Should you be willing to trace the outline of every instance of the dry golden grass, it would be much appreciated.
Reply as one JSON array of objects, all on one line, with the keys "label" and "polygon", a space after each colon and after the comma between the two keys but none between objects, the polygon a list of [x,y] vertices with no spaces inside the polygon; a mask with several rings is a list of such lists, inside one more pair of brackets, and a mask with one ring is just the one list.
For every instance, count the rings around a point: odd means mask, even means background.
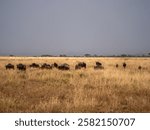
[{"label": "dry golden grass", "polygon": [[[25,57],[0,57],[0,112],[150,112],[150,58],[56,58],[51,58]],[[71,70],[67,71],[61,71],[56,69],[50,70],[32,69],[28,67],[26,72],[22,72],[18,71],[15,66],[15,70],[5,70],[5,64],[11,63],[15,65],[19,63],[23,63],[28,65],[34,62],[41,64],[45,62],[50,64],[55,62],[58,63],[67,63],[71,66]],[[74,70],[74,65],[79,61],[83,61],[87,63],[87,69],[79,70]],[[104,70],[94,70],[93,67],[95,65],[95,61],[99,61],[102,62],[105,68]],[[121,65],[124,60],[127,64],[127,68],[124,70]],[[118,69],[114,67],[117,62],[120,65]],[[137,69],[140,64],[143,67],[141,71]]]}]

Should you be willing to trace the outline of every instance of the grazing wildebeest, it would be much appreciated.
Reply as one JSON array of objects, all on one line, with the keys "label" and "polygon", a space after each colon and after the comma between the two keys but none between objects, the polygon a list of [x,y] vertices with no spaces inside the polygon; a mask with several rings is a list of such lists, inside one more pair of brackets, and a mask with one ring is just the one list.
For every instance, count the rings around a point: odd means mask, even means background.
[{"label": "grazing wildebeest", "polygon": [[76,66],[75,64],[75,69],[87,68],[86,67],[86,63],[84,62],[79,62]]},{"label": "grazing wildebeest", "polygon": [[140,66],[137,68],[140,70],[143,68]]},{"label": "grazing wildebeest", "polygon": [[100,65],[99,66],[98,65],[94,66],[94,68],[95,70],[100,69],[104,69],[104,67]]},{"label": "grazing wildebeest", "polygon": [[41,69],[52,69],[52,66],[48,64],[44,63],[41,67]]},{"label": "grazing wildebeest", "polygon": [[125,69],[127,65],[124,61],[123,66]]},{"label": "grazing wildebeest", "polygon": [[120,67],[118,66],[120,65],[116,64],[116,68]]},{"label": "grazing wildebeest", "polygon": [[96,62],[96,66],[102,66],[102,63],[98,62]]},{"label": "grazing wildebeest", "polygon": [[39,64],[33,63],[29,66],[32,68],[39,68],[40,67]]},{"label": "grazing wildebeest", "polygon": [[26,65],[19,63],[21,64],[17,64],[17,69],[20,70],[26,71],[24,70],[26,70]]},{"label": "grazing wildebeest", "polygon": [[58,65],[58,69],[61,70],[69,70],[70,68],[68,64],[64,63],[65,64]]},{"label": "grazing wildebeest", "polygon": [[14,69],[14,65],[13,65],[10,63],[6,65],[5,64],[6,70],[9,69]]}]

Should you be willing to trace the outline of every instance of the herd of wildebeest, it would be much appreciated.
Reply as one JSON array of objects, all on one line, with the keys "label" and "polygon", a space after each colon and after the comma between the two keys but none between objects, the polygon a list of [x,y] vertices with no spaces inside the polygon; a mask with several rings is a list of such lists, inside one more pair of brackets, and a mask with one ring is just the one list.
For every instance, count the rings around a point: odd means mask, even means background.
[{"label": "herd of wildebeest", "polygon": [[[51,69],[56,68],[60,70],[70,70],[70,68],[69,64],[65,63],[63,64],[59,64],[55,63],[51,64],[43,63],[45,64],[40,65],[36,63],[31,63],[33,64],[29,65],[30,68],[34,68],[47,69]],[[87,65],[85,62],[79,62],[79,63],[75,65],[75,70],[82,69],[82,68],[86,69]],[[18,70],[26,71],[27,65],[20,63],[21,64],[17,64],[16,66]],[[102,69],[104,69],[104,67],[101,62],[96,61],[96,65],[94,67],[95,70]],[[6,70],[9,69],[15,69],[15,65],[14,65],[10,63],[9,62],[6,66],[5,64]],[[127,66],[127,65],[124,61],[121,66],[125,69]],[[143,68],[140,66],[138,66],[138,69],[140,70]],[[117,64],[114,66],[117,68],[120,66]]]}]

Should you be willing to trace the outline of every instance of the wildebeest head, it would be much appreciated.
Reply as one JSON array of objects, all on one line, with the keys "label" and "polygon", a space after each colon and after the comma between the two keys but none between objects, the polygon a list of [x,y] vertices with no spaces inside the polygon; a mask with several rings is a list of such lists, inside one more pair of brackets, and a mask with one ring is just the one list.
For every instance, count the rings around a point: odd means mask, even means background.
[{"label": "wildebeest head", "polygon": [[13,66],[10,62],[9,64],[5,65],[6,69],[14,69],[14,64]]}]

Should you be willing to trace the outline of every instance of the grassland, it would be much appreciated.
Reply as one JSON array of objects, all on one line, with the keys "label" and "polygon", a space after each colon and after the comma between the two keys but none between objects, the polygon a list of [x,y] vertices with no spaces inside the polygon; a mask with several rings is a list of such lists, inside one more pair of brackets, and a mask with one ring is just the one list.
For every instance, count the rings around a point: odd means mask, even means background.
[{"label": "grassland", "polygon": [[[150,58],[61,58],[55,57],[55,58],[21,57],[0,57],[0,112],[150,112]],[[34,62],[41,64],[45,62],[51,64],[55,62],[58,63],[67,63],[71,66],[71,70],[67,71],[63,71],[55,69],[50,70],[32,69],[28,67],[27,68],[26,72],[21,72],[15,68],[15,70],[5,70],[5,64],[11,63],[15,65],[19,63],[23,63],[29,65]],[[74,69],[75,64],[79,62],[79,61],[83,61],[87,63],[87,69],[77,70]],[[99,61],[102,62],[105,68],[104,70],[94,70],[93,67],[95,65],[95,61]],[[127,62],[127,68],[125,69],[122,68],[122,62]],[[142,65],[142,69],[138,70],[138,65]],[[120,65],[119,68],[115,68],[116,63]]]}]

